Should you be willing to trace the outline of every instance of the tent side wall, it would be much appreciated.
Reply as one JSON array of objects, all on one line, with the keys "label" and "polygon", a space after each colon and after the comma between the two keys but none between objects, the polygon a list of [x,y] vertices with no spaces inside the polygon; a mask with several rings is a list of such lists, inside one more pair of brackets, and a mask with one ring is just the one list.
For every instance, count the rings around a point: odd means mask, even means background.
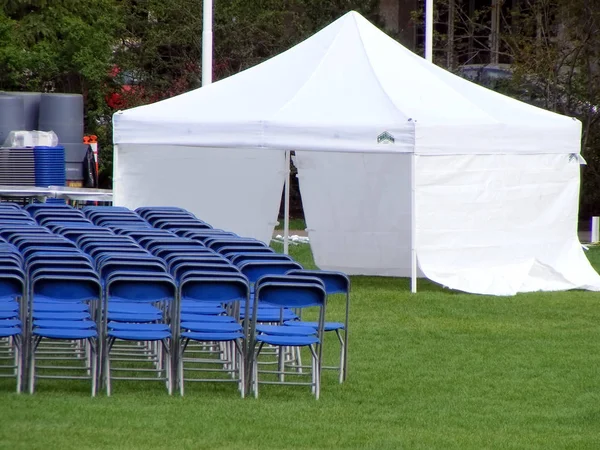
[{"label": "tent side wall", "polygon": [[177,146],[121,144],[115,147],[114,188],[114,204],[134,208],[154,205],[183,207],[215,227],[233,231],[243,236],[249,236],[270,243],[280,204],[284,180],[284,152],[243,149],[206,148]]},{"label": "tent side wall", "polygon": [[410,277],[411,268],[411,153],[386,154],[315,152],[298,152],[296,154],[295,163],[297,167],[304,212],[315,262],[322,270],[339,270],[350,274]]},{"label": "tent side wall", "polygon": [[468,292],[498,295],[512,295],[518,292],[580,288],[600,289],[600,278],[592,268],[584,254],[577,236],[578,205],[580,174],[580,164],[576,154],[498,154],[481,155],[416,156],[416,215],[417,225],[416,244],[419,266],[428,278],[445,286]]}]

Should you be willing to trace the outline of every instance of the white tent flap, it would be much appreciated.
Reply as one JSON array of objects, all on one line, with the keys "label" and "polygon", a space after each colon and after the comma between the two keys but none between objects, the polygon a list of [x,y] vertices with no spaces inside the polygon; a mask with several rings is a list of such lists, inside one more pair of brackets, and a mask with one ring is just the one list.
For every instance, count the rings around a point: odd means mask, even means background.
[{"label": "white tent flap", "polygon": [[358,154],[297,152],[296,161],[304,211],[312,249],[317,266],[323,269],[341,270],[350,274],[398,276],[410,276],[411,226],[410,184],[410,155]]},{"label": "white tent flap", "polygon": [[118,165],[115,169],[115,184],[119,185],[115,192],[114,203],[132,208],[143,206],[179,206],[187,209],[216,228],[223,228],[241,235],[254,237],[268,243],[271,239],[281,199],[284,180],[284,152],[262,152],[258,150],[239,149],[224,151],[219,149],[156,145],[122,145],[117,148]]},{"label": "white tent flap", "polygon": [[480,155],[444,157],[416,156],[416,209],[417,224],[416,245],[420,268],[428,278],[450,288],[471,292],[505,295],[512,295],[518,292],[542,290],[561,290],[587,287],[600,288],[600,278],[587,261],[577,237],[577,209],[579,190],[579,160],[566,155]]}]

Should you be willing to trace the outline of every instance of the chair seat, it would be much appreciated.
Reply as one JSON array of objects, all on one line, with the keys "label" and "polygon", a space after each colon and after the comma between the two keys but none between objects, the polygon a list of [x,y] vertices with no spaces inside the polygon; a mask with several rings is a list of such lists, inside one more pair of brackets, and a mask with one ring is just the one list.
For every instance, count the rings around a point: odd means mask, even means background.
[{"label": "chair seat", "polygon": [[197,341],[208,342],[220,342],[231,341],[243,338],[243,334],[236,332],[229,333],[189,332],[184,332],[180,335],[185,338]]},{"label": "chair seat", "polygon": [[109,322],[108,325],[109,330],[124,331],[170,331],[168,324],[158,323],[131,323],[113,322]]},{"label": "chair seat", "polygon": [[231,323],[236,321],[233,317],[226,315],[212,315],[192,314],[188,314],[182,313],[180,319],[183,322],[206,322],[227,323]]},{"label": "chair seat", "polygon": [[19,309],[19,304],[15,301],[6,301],[4,302],[0,301],[0,310],[1,312],[14,311],[18,311]]},{"label": "chair seat", "polygon": [[268,325],[257,325],[256,328],[257,332],[271,335],[292,336],[311,336],[316,334],[316,329],[311,327],[299,327],[301,326],[293,327],[288,326]]},{"label": "chair seat", "polygon": [[[287,321],[283,324],[287,326],[300,327],[311,327],[318,330],[318,322],[291,321]],[[338,322],[324,322],[324,331],[329,331],[342,330],[345,328],[344,323]]]},{"label": "chair seat", "polygon": [[124,302],[120,302],[110,301],[108,305],[108,309],[109,313],[118,313],[133,314],[137,313],[152,314],[162,314],[160,309],[152,305],[146,303]]},{"label": "chair seat", "polygon": [[97,299],[93,297],[85,297],[75,300],[66,300],[59,297],[51,297],[39,294],[35,294],[34,299],[34,303],[83,303]]},{"label": "chair seat", "polygon": [[97,333],[96,330],[90,329],[69,329],[47,328],[33,328],[33,335],[45,338],[58,339],[64,339],[68,340],[75,339],[87,339],[97,337]]},{"label": "chair seat", "polygon": [[0,320],[10,319],[14,319],[18,317],[18,311],[0,311]]},{"label": "chair seat", "polygon": [[17,319],[10,319],[6,320],[0,320],[0,328],[9,328],[14,327],[21,326],[21,320]]},{"label": "chair seat", "polygon": [[62,320],[75,321],[82,320],[91,319],[90,313],[84,312],[43,312],[33,311],[32,316],[33,320]]},{"label": "chair seat", "polygon": [[[280,309],[269,309],[265,310],[259,309],[257,312],[257,322],[279,322],[282,318],[280,313]],[[283,321],[293,320],[298,319],[298,316],[290,310],[285,309],[283,315]],[[245,312],[241,311],[240,316],[243,320],[244,316],[244,313]],[[252,311],[250,311],[250,317],[252,317]]]},{"label": "chair seat", "polygon": [[34,312],[85,312],[89,311],[88,305],[81,303],[40,303],[34,302],[33,307]]},{"label": "chair seat", "polygon": [[[196,299],[192,297],[184,297],[181,299],[181,303],[182,307],[189,304],[199,304],[200,302]],[[204,300],[204,299],[200,301],[202,305],[213,306],[222,306],[222,302],[218,300]]]},{"label": "chair seat", "polygon": [[77,321],[61,320],[34,320],[33,326],[40,328],[69,329],[77,329],[81,330],[88,329],[95,329],[96,327],[95,322],[88,320]]},{"label": "chair seat", "polygon": [[8,302],[12,302],[16,301],[15,296],[13,295],[3,295],[5,296],[0,295],[0,303]]},{"label": "chair seat", "polygon": [[171,336],[170,331],[156,331],[148,330],[150,331],[136,330],[109,330],[107,334],[111,337],[123,340],[138,341],[156,341],[170,338]]},{"label": "chair seat", "polygon": [[121,322],[144,323],[150,322],[154,322],[158,321],[162,319],[162,314],[158,314],[152,313],[151,314],[145,313],[113,313],[109,311],[108,316],[109,321]]},{"label": "chair seat", "polygon": [[14,336],[21,335],[21,328],[19,327],[13,327],[1,328],[0,326],[0,338],[10,337]]},{"label": "chair seat", "polygon": [[198,305],[188,304],[186,305],[182,305],[181,308],[182,313],[193,314],[216,315],[223,314],[227,311],[221,306],[217,305],[211,306],[213,305]]},{"label": "chair seat", "polygon": [[264,334],[256,336],[257,341],[262,342],[273,345],[282,346],[306,346],[318,343],[319,339],[315,336],[289,336],[273,335]]},{"label": "chair seat", "polygon": [[[259,309],[278,309],[282,308],[280,306],[271,304],[265,301],[261,301],[259,305]],[[245,308],[245,301],[240,301],[240,309]],[[254,308],[252,307],[254,302],[252,298],[249,305],[250,309]]]},{"label": "chair seat", "polygon": [[239,332],[243,329],[241,325],[237,323],[194,322],[181,322],[181,329],[189,330],[189,331],[205,333],[222,332]]}]

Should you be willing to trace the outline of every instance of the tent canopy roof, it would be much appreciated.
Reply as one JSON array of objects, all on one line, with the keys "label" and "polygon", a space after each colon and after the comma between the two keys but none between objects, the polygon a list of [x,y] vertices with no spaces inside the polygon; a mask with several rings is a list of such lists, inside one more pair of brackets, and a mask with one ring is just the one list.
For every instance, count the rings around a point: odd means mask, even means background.
[{"label": "tent canopy roof", "polygon": [[157,144],[311,150],[438,153],[445,154],[469,152],[579,152],[580,123],[574,119],[549,112],[496,93],[456,76],[416,55],[382,32],[356,12],[349,12],[316,34],[287,51],[243,72],[199,89],[152,104],[115,113],[115,144]]}]

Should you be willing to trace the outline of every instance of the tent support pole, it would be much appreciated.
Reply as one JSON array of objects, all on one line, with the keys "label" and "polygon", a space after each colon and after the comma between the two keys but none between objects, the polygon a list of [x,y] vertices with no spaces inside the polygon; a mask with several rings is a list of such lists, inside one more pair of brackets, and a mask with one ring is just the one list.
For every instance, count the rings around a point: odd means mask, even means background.
[{"label": "tent support pole", "polygon": [[213,19],[213,0],[203,0],[203,14],[202,37],[202,77],[201,75],[202,86],[204,86],[212,83],[213,35],[212,25]]},{"label": "tent support pole", "polygon": [[411,155],[411,293],[417,293],[417,263],[416,240],[416,175],[416,157],[413,151]]},{"label": "tent support pole", "polygon": [[119,178],[117,174],[118,168],[118,151],[119,147],[117,144],[113,144],[113,177],[112,175],[113,183],[113,189],[112,206],[117,205],[118,201],[115,204],[115,200],[118,200],[118,197],[116,195],[119,189],[117,180]]},{"label": "tent support pole", "polygon": [[289,254],[289,221],[290,187],[290,151],[286,149],[285,154],[285,178],[284,211],[284,254]]},{"label": "tent support pole", "polygon": [[425,26],[426,30],[425,35],[425,59],[430,62],[432,62],[433,56],[433,0],[426,0],[425,13]]}]

